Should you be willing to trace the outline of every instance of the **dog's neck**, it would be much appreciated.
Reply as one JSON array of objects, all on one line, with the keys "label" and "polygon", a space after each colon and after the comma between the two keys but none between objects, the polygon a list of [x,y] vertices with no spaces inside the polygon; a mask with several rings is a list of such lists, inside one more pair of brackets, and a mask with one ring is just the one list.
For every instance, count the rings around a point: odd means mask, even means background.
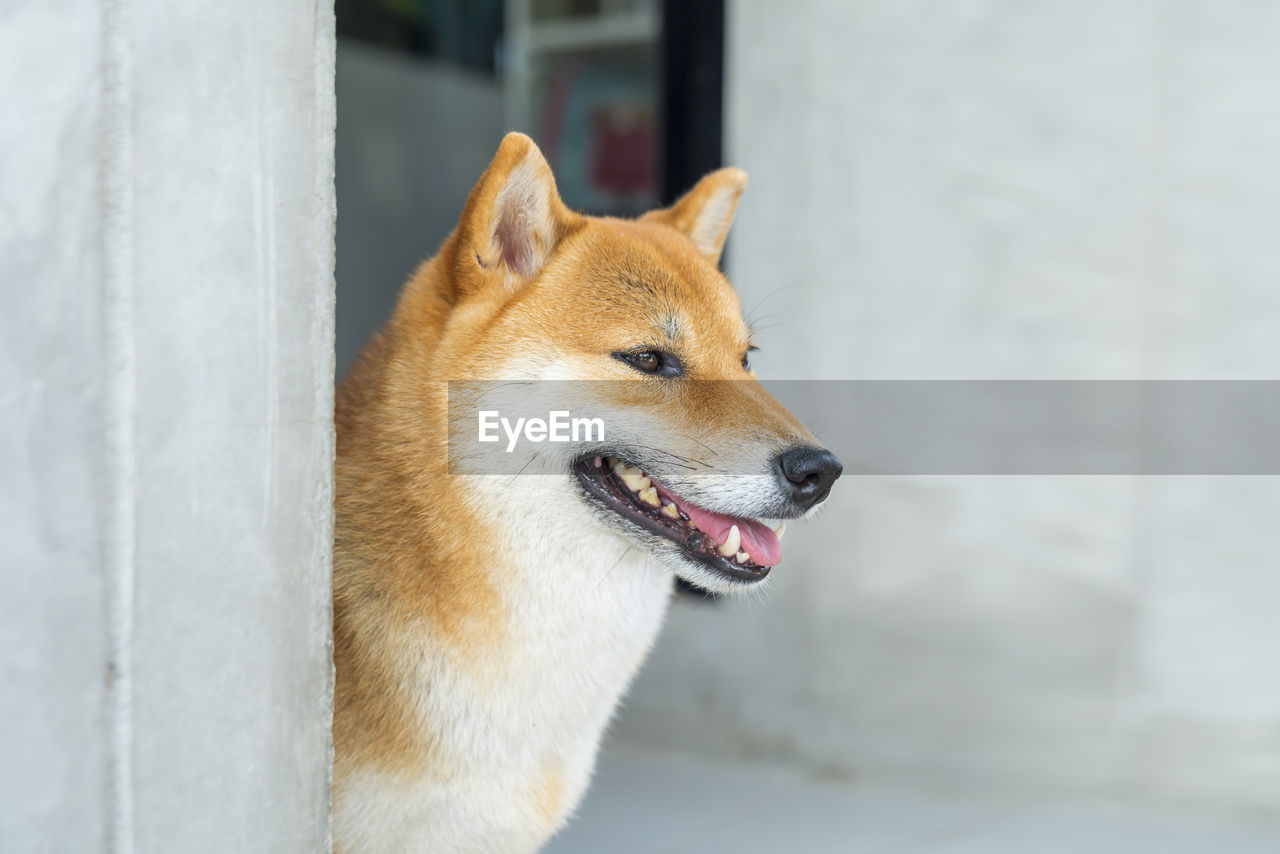
[{"label": "dog's neck", "polygon": [[[426,834],[441,823],[428,814],[435,810],[471,811],[476,799],[509,804],[523,827],[550,834],[576,804],[586,786],[604,728],[656,636],[669,600],[674,575],[643,550],[599,522],[577,493],[571,476],[463,476],[446,474],[443,407],[428,384],[415,389],[423,398],[416,424],[405,417],[403,377],[414,372],[404,360],[425,358],[420,347],[404,352],[393,337],[376,344],[340,391],[337,522],[334,571],[335,659],[338,674],[334,730],[341,785],[334,798],[370,799],[357,788],[372,785],[375,800]],[[401,823],[388,820],[388,832]]]}]

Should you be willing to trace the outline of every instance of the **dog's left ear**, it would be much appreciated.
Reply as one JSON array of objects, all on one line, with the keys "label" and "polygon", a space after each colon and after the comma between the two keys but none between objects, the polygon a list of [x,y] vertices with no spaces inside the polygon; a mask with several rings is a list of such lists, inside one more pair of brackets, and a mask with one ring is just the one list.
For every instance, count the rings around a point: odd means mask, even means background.
[{"label": "dog's left ear", "polygon": [[748,176],[742,169],[727,167],[708,174],[671,207],[647,213],[642,219],[670,225],[687,236],[703,256],[714,265],[718,265],[725,241],[734,217],[740,196],[746,188]]},{"label": "dog's left ear", "polygon": [[535,278],[544,267],[560,240],[575,227],[578,217],[565,206],[558,193],[550,167],[533,140],[521,133],[508,133],[493,160],[473,191],[459,223],[459,236],[469,251],[461,263],[478,265],[485,277],[498,276],[511,288]]}]

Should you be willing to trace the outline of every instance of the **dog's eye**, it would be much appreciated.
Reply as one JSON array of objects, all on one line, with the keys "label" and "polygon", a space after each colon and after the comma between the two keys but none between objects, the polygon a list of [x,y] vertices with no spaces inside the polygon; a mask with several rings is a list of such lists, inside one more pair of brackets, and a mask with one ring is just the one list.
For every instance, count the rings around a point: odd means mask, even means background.
[{"label": "dog's eye", "polygon": [[644,373],[671,377],[683,375],[683,367],[677,358],[671,354],[656,350],[645,349],[626,352],[614,353],[615,357]]},{"label": "dog's eye", "polygon": [[638,353],[631,354],[628,360],[633,366],[643,371],[652,373],[660,369],[662,362],[661,356],[657,353],[652,351],[642,351]]},{"label": "dog's eye", "polygon": [[755,345],[748,347],[742,358],[742,366],[746,372],[751,372],[751,366],[750,353],[758,349]]}]

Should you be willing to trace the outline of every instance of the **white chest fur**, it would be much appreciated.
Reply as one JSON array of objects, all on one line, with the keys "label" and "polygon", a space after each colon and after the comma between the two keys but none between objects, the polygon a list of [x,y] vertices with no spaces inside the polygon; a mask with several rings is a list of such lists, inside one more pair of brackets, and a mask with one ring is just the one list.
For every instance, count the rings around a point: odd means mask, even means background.
[{"label": "white chest fur", "polygon": [[673,573],[639,546],[600,524],[579,498],[569,477],[475,477],[475,507],[487,507],[507,564],[494,570],[506,617],[501,652],[487,657],[480,667],[460,665],[428,646],[422,650],[419,665],[409,677],[417,686],[417,716],[441,744],[445,767],[429,778],[391,778],[371,772],[353,772],[340,785],[333,824],[338,851],[422,854],[433,852],[534,852],[563,822],[585,792],[605,726],[658,633],[671,593]]}]

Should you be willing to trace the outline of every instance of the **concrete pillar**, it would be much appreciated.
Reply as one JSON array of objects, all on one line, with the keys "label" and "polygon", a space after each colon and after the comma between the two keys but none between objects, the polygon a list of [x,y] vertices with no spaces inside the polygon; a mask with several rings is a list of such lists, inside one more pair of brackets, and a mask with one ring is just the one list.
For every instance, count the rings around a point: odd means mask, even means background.
[{"label": "concrete pillar", "polygon": [[9,0],[0,10],[0,385],[0,785],[0,851],[58,852],[298,854],[327,850],[331,697],[329,576],[332,527],[333,228],[333,10],[297,0],[173,4],[158,0]]}]

